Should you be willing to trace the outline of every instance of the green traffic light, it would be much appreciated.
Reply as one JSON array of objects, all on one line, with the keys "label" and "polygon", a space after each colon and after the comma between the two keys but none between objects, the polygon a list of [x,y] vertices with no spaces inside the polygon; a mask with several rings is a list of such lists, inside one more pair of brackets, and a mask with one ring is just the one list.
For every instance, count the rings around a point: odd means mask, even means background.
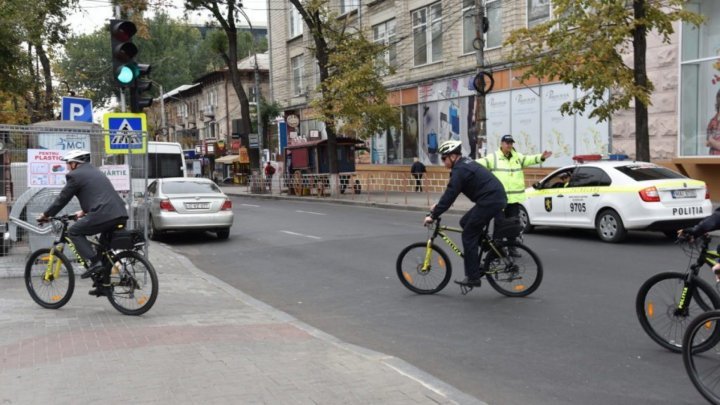
[{"label": "green traffic light", "polygon": [[135,78],[135,74],[133,69],[126,65],[120,67],[117,73],[117,78],[118,82],[124,85],[130,84]]}]

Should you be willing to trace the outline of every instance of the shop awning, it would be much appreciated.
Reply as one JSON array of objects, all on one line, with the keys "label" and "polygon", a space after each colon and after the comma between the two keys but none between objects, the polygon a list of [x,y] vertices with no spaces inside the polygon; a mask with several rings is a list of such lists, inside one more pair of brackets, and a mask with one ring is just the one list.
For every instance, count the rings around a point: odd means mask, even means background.
[{"label": "shop awning", "polygon": [[239,161],[239,156],[237,155],[228,155],[215,159],[215,162],[218,163],[227,164],[231,164],[237,161]]}]

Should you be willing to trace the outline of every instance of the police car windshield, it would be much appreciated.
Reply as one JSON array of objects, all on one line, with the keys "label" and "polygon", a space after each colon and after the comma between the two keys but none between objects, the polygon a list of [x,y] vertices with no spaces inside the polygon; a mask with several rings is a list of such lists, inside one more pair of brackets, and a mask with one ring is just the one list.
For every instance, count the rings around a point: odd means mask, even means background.
[{"label": "police car windshield", "polygon": [[625,166],[618,166],[614,168],[631,178],[637,181],[673,179],[682,179],[687,177],[663,167],[651,165],[629,165]]}]

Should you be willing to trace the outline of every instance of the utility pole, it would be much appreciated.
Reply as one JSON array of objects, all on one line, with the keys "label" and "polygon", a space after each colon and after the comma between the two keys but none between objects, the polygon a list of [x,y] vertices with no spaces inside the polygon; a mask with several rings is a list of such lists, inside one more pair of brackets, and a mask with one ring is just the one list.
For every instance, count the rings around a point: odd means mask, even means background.
[{"label": "utility pole", "polygon": [[[485,9],[483,0],[475,0],[475,5],[476,11],[475,15],[476,37],[472,44],[476,50],[476,62],[477,66],[476,73],[479,74],[483,71],[484,65],[484,49],[485,41],[484,37],[485,29]],[[471,152],[471,157],[481,157],[476,155],[481,140],[486,141],[487,134],[486,125],[485,89],[476,89],[476,93],[475,120],[477,132],[476,139],[476,150]]]},{"label": "utility pole", "polygon": [[257,54],[254,42],[255,42],[254,30],[249,18],[241,6],[238,10],[245,18],[249,26],[252,38],[251,43],[251,50],[254,56],[254,81],[256,104],[257,119],[258,139],[258,150],[259,172],[261,176],[263,172],[262,160],[263,144],[263,135],[262,120],[260,108],[260,100],[259,67],[257,58]]},{"label": "utility pole", "polygon": [[161,122],[162,134],[166,141],[170,141],[169,136],[169,131],[167,127],[165,110],[164,95],[163,86],[156,82],[159,86],[160,98]]}]

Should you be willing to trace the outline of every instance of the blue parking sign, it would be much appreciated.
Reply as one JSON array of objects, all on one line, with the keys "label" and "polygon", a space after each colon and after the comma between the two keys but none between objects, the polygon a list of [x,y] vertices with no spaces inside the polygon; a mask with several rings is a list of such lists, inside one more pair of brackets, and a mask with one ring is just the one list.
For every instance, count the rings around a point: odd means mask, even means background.
[{"label": "blue parking sign", "polygon": [[92,102],[90,99],[69,97],[62,97],[62,120],[87,122],[92,123],[93,121],[92,106]]}]

